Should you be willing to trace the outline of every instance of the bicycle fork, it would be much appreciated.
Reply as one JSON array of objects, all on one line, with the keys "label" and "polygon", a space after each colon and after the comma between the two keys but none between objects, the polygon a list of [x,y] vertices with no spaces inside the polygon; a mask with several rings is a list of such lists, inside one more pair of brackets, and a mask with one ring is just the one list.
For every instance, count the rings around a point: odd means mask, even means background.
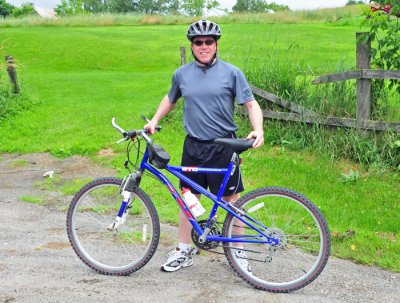
[{"label": "bicycle fork", "polygon": [[131,208],[131,203],[132,192],[130,192],[125,190],[121,192],[122,197],[123,195],[123,200],[120,207],[118,214],[116,217],[114,222],[110,224],[107,228],[107,230],[111,231],[113,230],[117,230],[120,225],[124,224],[129,211],[130,206]]},{"label": "bicycle fork", "polygon": [[121,186],[121,195],[123,196],[123,200],[120,207],[118,214],[115,219],[115,221],[108,226],[107,230],[111,231],[113,230],[117,230],[119,226],[125,223],[128,213],[133,201],[132,199],[133,193],[133,188],[139,186],[142,174],[141,170],[130,174],[125,178]]}]

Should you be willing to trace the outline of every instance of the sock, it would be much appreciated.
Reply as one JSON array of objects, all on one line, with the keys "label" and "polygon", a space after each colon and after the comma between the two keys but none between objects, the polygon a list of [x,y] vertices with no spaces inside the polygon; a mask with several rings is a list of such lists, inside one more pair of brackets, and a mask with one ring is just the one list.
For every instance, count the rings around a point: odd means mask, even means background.
[{"label": "sock", "polygon": [[182,251],[186,253],[188,253],[191,248],[191,245],[189,244],[183,243],[179,243],[177,247]]},{"label": "sock", "polygon": [[236,250],[234,251],[237,253],[241,252],[244,247],[241,245],[237,246],[235,246]]}]

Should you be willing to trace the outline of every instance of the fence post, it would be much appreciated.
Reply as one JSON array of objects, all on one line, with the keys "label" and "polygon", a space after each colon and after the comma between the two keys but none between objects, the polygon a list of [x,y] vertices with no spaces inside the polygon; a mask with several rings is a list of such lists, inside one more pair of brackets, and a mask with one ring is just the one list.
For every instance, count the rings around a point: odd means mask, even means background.
[{"label": "fence post", "polygon": [[[362,126],[363,121],[370,119],[371,113],[371,79],[357,79],[357,91],[356,95],[357,103],[357,109],[356,118],[358,126]],[[363,43],[360,39],[361,36],[369,33],[357,32],[356,35],[357,46],[356,49],[356,69],[370,69],[370,58],[371,42],[369,38],[367,43]]]},{"label": "fence post", "polygon": [[186,48],[182,46],[181,48],[180,46],[181,60],[181,65],[185,65],[186,63]]},{"label": "fence post", "polygon": [[7,71],[14,88],[13,92],[16,94],[18,94],[20,93],[19,86],[17,80],[17,78],[14,59],[10,55],[6,55],[5,58],[7,65]]}]

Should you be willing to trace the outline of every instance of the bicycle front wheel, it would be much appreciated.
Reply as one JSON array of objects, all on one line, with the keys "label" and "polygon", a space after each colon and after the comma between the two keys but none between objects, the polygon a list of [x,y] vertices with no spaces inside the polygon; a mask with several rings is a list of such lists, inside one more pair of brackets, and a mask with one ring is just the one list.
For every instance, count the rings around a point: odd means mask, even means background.
[{"label": "bicycle front wheel", "polygon": [[[248,243],[250,242],[228,243],[223,249],[230,265],[239,276],[257,289],[274,292],[289,292],[303,287],[312,282],[321,272],[327,263],[330,252],[330,233],[326,222],[320,211],[312,202],[302,195],[291,190],[277,187],[268,187],[249,192],[235,203],[236,207],[246,212],[252,220],[246,219],[263,233],[280,241],[278,245]],[[267,238],[252,228],[248,227],[231,215],[228,215],[225,220],[223,233],[225,237],[259,240]],[[237,254],[240,249],[244,254]]]},{"label": "bicycle front wheel", "polygon": [[118,275],[128,275],[144,266],[151,259],[158,245],[160,234],[160,228],[158,216],[153,204],[148,196],[140,188],[135,188],[131,199],[132,203],[126,214],[125,222],[121,222],[117,228],[112,228],[121,205],[122,197],[119,190],[123,179],[115,178],[100,178],[94,180],[86,185],[76,194],[71,203],[67,216],[67,231],[70,242],[75,252],[84,263],[101,274]]}]

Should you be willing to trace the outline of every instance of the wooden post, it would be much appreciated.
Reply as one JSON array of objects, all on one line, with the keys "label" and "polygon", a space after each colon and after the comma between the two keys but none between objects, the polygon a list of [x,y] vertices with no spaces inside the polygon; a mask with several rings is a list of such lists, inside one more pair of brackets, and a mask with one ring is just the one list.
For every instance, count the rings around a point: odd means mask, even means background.
[{"label": "wooden post", "polygon": [[7,71],[14,88],[14,90],[13,90],[15,94],[19,94],[20,92],[19,85],[18,85],[16,72],[14,59],[10,55],[4,56],[7,63]]},{"label": "wooden post", "polygon": [[[370,120],[371,112],[371,79],[361,78],[357,80],[357,91],[356,95],[357,101],[357,110],[356,117],[358,126],[362,126],[364,120]],[[371,42],[369,39],[366,44],[360,41],[360,37],[364,34],[369,34],[368,33],[356,33],[356,39],[357,43],[356,52],[356,69],[370,69],[370,56]]]},{"label": "wooden post", "polygon": [[184,47],[180,47],[181,57],[181,65],[185,65],[186,63],[186,48]]}]

